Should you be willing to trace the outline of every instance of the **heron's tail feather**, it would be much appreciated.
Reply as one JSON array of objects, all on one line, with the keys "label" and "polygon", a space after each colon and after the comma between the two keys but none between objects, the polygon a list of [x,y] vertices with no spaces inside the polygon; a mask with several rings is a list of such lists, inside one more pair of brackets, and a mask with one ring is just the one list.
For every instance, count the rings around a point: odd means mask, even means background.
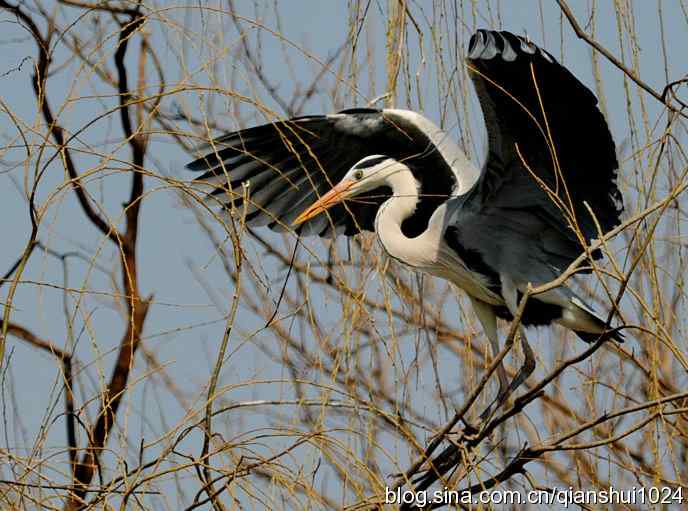
[{"label": "heron's tail feather", "polygon": [[624,342],[624,338],[619,329],[609,327],[604,319],[600,318],[594,310],[581,299],[575,295],[570,298],[569,306],[564,308],[562,312],[561,324],[574,331],[580,339],[588,343],[592,343],[597,342],[600,338],[607,339],[612,339],[618,342]]},{"label": "heron's tail feather", "polygon": [[591,344],[597,342],[601,336],[605,340],[611,339],[616,341],[620,343],[624,343],[625,339],[621,332],[616,329],[610,329],[601,333],[594,333],[579,331],[575,331],[578,337],[585,342]]}]

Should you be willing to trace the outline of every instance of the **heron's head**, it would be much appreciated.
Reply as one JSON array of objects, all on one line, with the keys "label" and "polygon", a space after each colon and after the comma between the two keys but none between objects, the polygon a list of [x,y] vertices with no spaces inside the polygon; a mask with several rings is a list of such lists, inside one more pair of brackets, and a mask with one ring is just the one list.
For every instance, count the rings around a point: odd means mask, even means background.
[{"label": "heron's head", "polygon": [[298,225],[314,217],[339,203],[380,187],[385,186],[390,175],[402,170],[407,170],[406,166],[394,159],[383,155],[372,155],[364,158],[355,164],[336,185],[302,213],[293,221],[292,225]]}]

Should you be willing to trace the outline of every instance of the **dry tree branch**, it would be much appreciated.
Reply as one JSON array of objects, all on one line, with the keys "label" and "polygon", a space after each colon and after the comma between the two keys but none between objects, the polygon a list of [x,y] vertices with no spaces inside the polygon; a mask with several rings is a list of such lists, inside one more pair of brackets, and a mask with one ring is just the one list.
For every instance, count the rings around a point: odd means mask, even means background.
[{"label": "dry tree branch", "polygon": [[[208,389],[207,399],[204,422],[204,438],[201,456],[204,461],[201,479],[204,484],[203,488],[213,506],[216,511],[224,511],[225,507],[218,497],[224,489],[215,491],[210,472],[210,459],[209,448],[212,437],[212,430],[213,404],[216,397],[216,390],[219,377],[224,361],[230,337],[234,327],[241,298],[241,271],[244,258],[241,248],[241,235],[245,228],[245,219],[248,201],[248,190],[244,188],[243,207],[239,225],[233,219],[230,223],[230,237],[232,244],[234,256],[234,277],[235,286],[225,329]],[[231,211],[236,211],[233,202]]]},{"label": "dry tree branch", "polygon": [[[467,492],[522,487],[524,474],[531,487],[602,488],[606,485],[683,484],[688,452],[683,340],[685,297],[685,117],[671,112],[685,106],[677,96],[686,78],[668,83],[659,99],[647,86],[649,77],[625,68],[626,112],[633,148],[619,175],[629,190],[625,223],[593,244],[556,280],[527,294],[531,296],[571,281],[596,248],[611,256],[610,268],[594,267],[595,283],[581,286],[593,305],[611,302],[634,336],[623,347],[612,343],[573,350],[560,330],[549,330],[536,349],[542,371],[525,381],[520,397],[487,419],[476,419],[478,407],[487,401],[494,371],[516,341],[516,324],[511,326],[504,350],[492,355],[463,298],[435,278],[418,285],[415,274],[387,261],[372,236],[360,236],[348,245],[311,243],[294,255],[293,238],[229,223],[219,208],[188,183],[168,176],[176,171],[165,150],[183,160],[191,142],[222,129],[222,123],[244,128],[243,118],[274,117],[266,103],[277,103],[290,115],[342,106],[342,98],[384,98],[390,103],[404,101],[453,129],[453,112],[467,152],[478,145],[463,60],[467,35],[479,25],[509,28],[504,4],[435,0],[431,10],[421,3],[352,1],[349,8],[343,46],[318,41],[310,52],[277,11],[235,2],[231,8],[62,0],[54,12],[41,3],[0,2],[29,34],[28,44],[39,57],[32,81],[38,113],[33,125],[3,108],[20,134],[11,134],[0,155],[26,148],[25,177],[32,227],[41,226],[41,243],[31,236],[4,279],[19,289],[5,332],[54,354],[75,386],[73,398],[88,396],[67,419],[86,432],[79,452],[75,430],[53,455],[43,434],[31,447],[19,402],[3,416],[11,436],[1,452],[13,476],[0,478],[0,507],[41,506],[52,510],[62,500],[71,508],[171,506],[177,508],[380,508],[384,487],[420,490],[439,483]],[[188,263],[189,276],[208,297],[189,303],[160,302],[161,307],[177,307],[179,325],[146,318],[153,301],[141,296],[141,275],[139,217],[144,194],[173,190],[176,222],[198,221],[205,264]],[[55,243],[76,243],[80,254],[90,253],[83,239],[56,220],[65,197],[90,222],[89,211],[103,222],[94,229],[103,246],[116,247],[115,257],[98,249],[78,262],[98,277],[77,285],[53,282],[52,268],[30,255]],[[67,368],[57,348],[35,342],[18,301],[37,294],[62,293],[69,343],[84,361],[82,336],[90,339],[96,357],[84,367]],[[629,61],[623,43],[617,57],[595,46],[600,3],[591,5],[592,32],[565,14],[566,1],[554,7],[562,44],[568,23],[598,57]],[[195,363],[204,363],[196,342],[206,337],[222,343],[209,342],[207,376],[178,379],[175,370],[186,363],[167,347],[191,348]],[[287,46],[315,69],[297,74],[304,84],[281,81],[270,58],[283,64]],[[112,174],[122,174],[127,186],[121,228],[106,215]],[[95,315],[102,307],[123,314],[127,331],[103,350],[103,322]],[[634,66],[640,49],[635,5],[616,14],[620,39],[628,34]],[[227,104],[228,118],[206,120],[185,103],[215,95]],[[51,190],[43,204],[33,205],[37,187],[49,184],[54,163],[61,164],[68,179]],[[230,79],[211,87],[191,82],[221,76],[228,54]],[[70,70],[78,69],[63,104],[58,107],[56,90],[71,79]],[[284,43],[282,54],[266,44],[268,37],[246,38],[255,30]],[[1,397],[23,396],[8,377]],[[110,376],[101,367],[105,355],[117,358]],[[134,372],[135,352],[142,350],[146,367]],[[52,314],[50,298],[37,304],[37,312]],[[510,375],[518,374],[515,355],[506,366]],[[165,178],[143,167],[148,157]],[[144,180],[160,179],[162,186],[145,189]],[[666,82],[675,74],[665,53]],[[179,251],[190,260],[199,254],[183,246]],[[46,415],[41,427],[47,430],[57,417]],[[96,112],[75,126],[88,107]],[[428,343],[417,342],[419,332],[426,332]],[[650,93],[656,101],[634,101]],[[543,28],[543,45],[553,44]],[[114,291],[98,289],[103,279]],[[150,410],[151,391],[159,408]],[[69,300],[78,295],[72,317]],[[599,98],[604,84],[597,73]]]},{"label": "dry tree branch", "polygon": [[[521,300],[515,317],[511,324],[509,332],[506,338],[504,347],[494,359],[483,375],[481,379],[460,409],[448,423],[441,430],[426,449],[422,457],[415,462],[405,473],[396,480],[393,487],[396,489],[409,482],[425,462],[429,462],[434,465],[430,457],[436,449],[455,426],[460,421],[464,420],[465,415],[481,393],[486,389],[486,384],[504,358],[511,349],[513,345],[515,337],[519,327],[519,323],[530,295],[526,293]],[[472,433],[477,431],[475,427],[464,422],[467,431]]]},{"label": "dry tree branch", "polygon": [[687,114],[683,112],[683,108],[678,108],[667,101],[667,93],[675,86],[685,80],[678,80],[667,84],[662,93],[656,91],[626,66],[608,50],[585,32],[581,27],[567,4],[565,0],[556,0],[562,12],[569,22],[578,38],[583,40],[600,53],[615,66],[625,74],[641,88],[672,111],[686,118]]},{"label": "dry tree branch", "polygon": [[76,461],[77,453],[77,446],[75,424],[75,413],[73,387],[73,371],[74,361],[72,355],[59,348],[49,341],[42,339],[25,327],[10,322],[7,326],[7,333],[23,340],[33,346],[53,354],[61,363],[64,382],[65,394],[65,408],[67,439],[70,462],[73,468]]},{"label": "dry tree branch", "polygon": [[[84,189],[81,185],[77,171],[70,152],[66,146],[62,127],[56,122],[46,95],[45,86],[51,59],[51,55],[49,50],[51,37],[50,33],[44,38],[33,19],[21,9],[19,5],[12,5],[4,0],[0,0],[0,7],[14,14],[31,34],[37,46],[38,52],[38,59],[32,80],[32,86],[38,105],[38,109],[42,114],[50,132],[58,147],[58,151],[67,170],[79,202],[84,212],[94,226],[114,242],[118,244],[119,236],[115,229],[108,225],[93,208]],[[8,294],[7,304],[4,311],[2,332],[0,336],[0,368],[3,364],[6,329],[11,311],[12,298],[16,290],[16,285],[33,250],[38,232],[38,222],[35,209],[34,199],[40,175],[37,175],[31,192],[30,203],[32,230],[25,249],[19,263],[16,277]]]},{"label": "dry tree branch", "polygon": [[80,204],[84,212],[94,226],[115,243],[119,244],[119,236],[113,226],[107,224],[93,208],[85,190],[82,186],[69,148],[65,146],[64,131],[55,118],[47,98],[45,87],[45,82],[48,75],[48,69],[51,62],[50,45],[50,38],[42,36],[40,31],[32,18],[21,9],[19,5],[15,6],[4,0],[0,0],[0,6],[16,15],[27,27],[35,41],[39,52],[35,73],[32,79],[32,86],[38,103],[38,107],[42,114],[52,136],[55,140],[64,162]]},{"label": "dry tree branch", "polygon": [[[126,228],[122,236],[117,235],[117,241],[121,251],[122,271],[122,280],[128,313],[127,329],[120,343],[120,348],[110,382],[103,392],[101,408],[86,451],[74,470],[74,489],[68,500],[67,509],[78,509],[83,505],[86,492],[84,488],[89,485],[95,473],[101,451],[105,445],[109,433],[115,424],[117,411],[126,388],[135,353],[141,340],[141,334],[152,297],[141,299],[138,282],[136,251],[138,232],[140,206],[143,194],[143,173],[134,169],[132,177],[130,196],[125,208]],[[132,168],[137,169],[143,168],[145,153],[145,144],[139,133],[135,133],[131,123],[130,104],[127,71],[124,61],[130,39],[145,21],[144,16],[137,10],[121,28],[114,58],[118,74],[118,86],[120,105],[120,117],[123,131],[132,149]]]}]

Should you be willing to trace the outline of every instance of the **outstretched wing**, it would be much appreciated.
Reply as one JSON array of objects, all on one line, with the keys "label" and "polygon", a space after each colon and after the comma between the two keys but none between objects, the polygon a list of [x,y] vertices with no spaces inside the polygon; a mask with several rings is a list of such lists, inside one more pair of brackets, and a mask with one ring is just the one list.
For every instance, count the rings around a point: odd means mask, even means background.
[{"label": "outstretched wing", "polygon": [[[614,143],[593,94],[547,52],[524,39],[510,33],[479,30],[470,40],[467,64],[484,114],[488,135],[489,154],[479,180],[470,192],[452,201],[445,241],[458,252],[471,270],[482,275],[493,292],[501,295],[503,279],[508,278],[522,293],[528,284],[541,285],[557,277],[582,251],[582,243],[598,236],[595,218],[604,233],[618,224],[623,205],[616,183],[617,163]],[[538,300],[561,307],[568,306],[573,295],[564,286],[538,296]],[[597,259],[602,254],[598,251],[592,255]]]},{"label": "outstretched wing", "polygon": [[469,73],[475,86],[484,115],[489,139],[488,158],[472,199],[483,206],[511,210],[529,210],[574,244],[572,259],[582,251],[580,240],[573,231],[576,225],[587,242],[599,235],[587,203],[604,233],[619,224],[619,216],[623,208],[621,195],[616,184],[618,165],[614,142],[604,119],[598,108],[596,96],[551,55],[524,38],[507,32],[480,30],[470,39],[468,57]]},{"label": "outstretched wing", "polygon": [[[207,147],[208,153],[186,166],[191,170],[206,172],[196,180],[211,184],[215,195],[233,193],[236,205],[241,208],[242,184],[247,184],[250,195],[247,207],[247,223],[253,226],[268,225],[271,229],[279,231],[287,229],[298,215],[335,185],[355,163],[372,154],[383,154],[427,170],[436,188],[447,195],[455,188],[458,178],[455,169],[466,163],[465,155],[432,123],[417,113],[401,110],[352,109],[329,115],[304,116],[237,131],[220,137]],[[351,236],[361,230],[373,230],[374,219],[380,204],[390,196],[391,190],[379,188],[344,205],[339,205],[303,224],[302,233],[328,235],[333,231]],[[474,180],[478,177],[468,175],[464,180]]]}]

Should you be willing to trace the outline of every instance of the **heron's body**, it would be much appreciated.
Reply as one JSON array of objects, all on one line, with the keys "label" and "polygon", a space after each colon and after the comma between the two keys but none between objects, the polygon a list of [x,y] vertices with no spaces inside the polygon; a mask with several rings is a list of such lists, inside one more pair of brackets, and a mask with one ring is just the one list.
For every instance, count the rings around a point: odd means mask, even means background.
[{"label": "heron's body", "polygon": [[404,234],[402,226],[404,221],[413,216],[420,198],[418,186],[409,170],[401,170],[388,180],[393,196],[380,206],[375,221],[375,231],[383,248],[390,257],[419,271],[450,281],[472,297],[493,305],[504,305],[502,297],[489,290],[487,279],[480,272],[472,271],[460,255],[445,240],[449,216],[455,204],[451,199],[437,207],[428,221],[427,229],[413,239]]},{"label": "heron's body", "polygon": [[[476,305],[483,304],[491,308],[497,317],[511,320],[511,312],[502,291],[504,285],[513,285],[517,294],[525,291],[528,284],[543,284],[557,277],[558,273],[553,270],[545,274],[538,261],[532,260],[538,253],[530,249],[514,253],[515,247],[531,247],[539,235],[546,231],[546,226],[530,212],[511,212],[508,216],[500,212],[472,211],[468,194],[451,198],[436,208],[430,217],[425,230],[413,239],[403,233],[403,223],[413,217],[421,200],[420,186],[408,168],[390,160],[383,160],[375,166],[383,169],[375,172],[390,174],[381,179],[392,191],[391,197],[380,206],[375,219],[374,228],[383,248],[390,257],[417,270],[449,281],[465,291]],[[605,324],[567,287],[561,287],[536,295],[527,306],[522,321],[525,325],[541,325],[557,322],[579,333],[602,333]],[[536,268],[537,276],[526,270]],[[496,227],[502,235],[494,237]],[[374,156],[361,161],[374,160],[379,157]],[[470,247],[492,247],[487,249]]]},{"label": "heron's body", "polygon": [[[251,192],[246,219],[250,225],[267,225],[278,232],[300,223],[300,233],[326,236],[375,231],[388,256],[422,272],[448,280],[467,292],[492,344],[497,349],[496,318],[513,319],[519,298],[529,285],[538,286],[556,278],[583,252],[585,244],[617,225],[623,204],[616,183],[617,160],[613,141],[593,94],[546,51],[512,33],[479,31],[470,41],[467,61],[486,122],[489,150],[481,172],[445,133],[419,113],[403,110],[353,109],[334,114],[294,118],[228,134],[213,142],[214,151],[189,165],[190,169],[207,171],[198,181],[212,184],[215,195],[228,193],[245,183]],[[556,322],[576,332],[583,339],[590,342],[602,334],[621,339],[617,333],[606,334],[606,325],[571,289],[564,285],[531,297],[520,320],[525,325],[545,325]],[[592,252],[593,260],[602,256],[599,252]]]}]

